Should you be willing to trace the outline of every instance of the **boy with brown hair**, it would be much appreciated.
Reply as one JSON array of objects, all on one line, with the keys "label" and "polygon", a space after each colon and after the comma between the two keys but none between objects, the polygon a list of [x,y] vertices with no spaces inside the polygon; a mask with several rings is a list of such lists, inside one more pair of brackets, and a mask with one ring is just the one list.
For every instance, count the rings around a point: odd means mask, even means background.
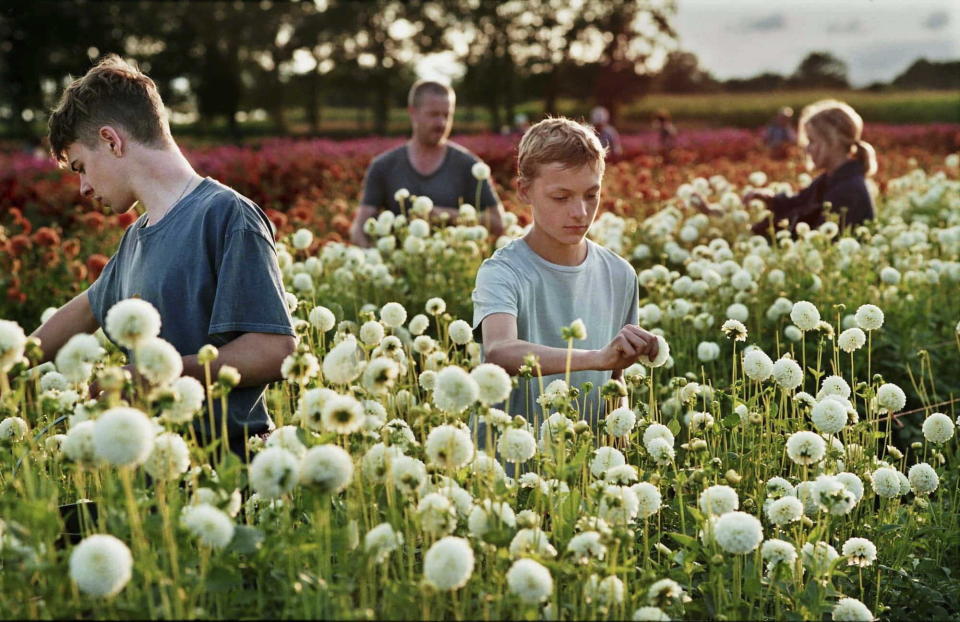
[{"label": "boy with brown hair", "polygon": [[[587,334],[570,356],[571,387],[591,381],[594,390],[578,399],[582,417],[596,421],[602,410],[598,387],[644,355],[654,359],[658,350],[656,336],[638,327],[638,284],[636,272],[625,259],[585,238],[599,207],[605,151],[593,130],[566,118],[549,118],[531,127],[520,141],[518,159],[518,193],[521,200],[533,207],[533,225],[525,236],[509,243],[481,265],[473,293],[475,330],[481,327],[485,360],[499,365],[515,376],[529,353],[538,357],[544,387],[556,379],[563,379],[567,363],[567,344],[561,336],[561,329],[581,318]],[[522,381],[509,398],[508,413],[534,419],[540,384],[535,377],[526,388]]]},{"label": "boy with brown hair", "polygon": [[153,80],[114,54],[108,56],[68,86],[49,120],[50,149],[57,160],[79,174],[81,194],[108,206],[116,213],[124,213],[139,202],[145,212],[126,229],[118,249],[94,284],[61,308],[32,334],[39,339],[45,360],[51,360],[70,337],[80,332],[91,333],[104,324],[107,312],[118,301],[136,296],[156,306],[162,321],[160,337],[171,343],[183,357],[183,374],[203,380],[204,370],[196,354],[208,342],[219,347],[219,356],[212,365],[214,376],[224,364],[239,370],[241,382],[230,395],[227,425],[231,447],[241,455],[245,435],[265,432],[272,426],[263,398],[266,383],[279,379],[282,361],[297,345],[278,267],[272,224],[256,204],[232,189],[196,173],[172,138],[162,100]]}]

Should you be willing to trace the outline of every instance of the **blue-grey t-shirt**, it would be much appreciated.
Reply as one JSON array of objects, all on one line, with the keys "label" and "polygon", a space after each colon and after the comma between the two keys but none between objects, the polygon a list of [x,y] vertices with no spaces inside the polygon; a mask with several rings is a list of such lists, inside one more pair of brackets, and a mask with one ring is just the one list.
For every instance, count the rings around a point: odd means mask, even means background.
[{"label": "blue-grey t-shirt", "polygon": [[[638,324],[639,289],[636,272],[627,261],[615,253],[587,239],[587,254],[583,262],[575,266],[553,264],[539,255],[522,238],[514,240],[496,252],[480,266],[471,298],[474,304],[473,329],[479,328],[486,317],[496,313],[506,313],[517,318],[517,339],[564,350],[568,344],[561,338],[561,329],[577,319],[583,320],[587,333],[586,340],[575,343],[573,347],[592,350],[604,348],[626,324]],[[578,403],[582,418],[595,423],[604,413],[598,389],[613,375],[611,371],[585,370],[570,373],[570,385],[579,387],[586,382],[594,383],[591,392],[580,396]],[[511,394],[506,409],[510,415],[522,415],[532,421],[541,420],[552,412],[548,409],[541,412],[537,403],[540,381],[535,379],[521,381]],[[543,376],[542,382],[545,387],[555,380],[564,378],[564,373]]]},{"label": "blue-grey t-shirt", "polygon": [[[252,332],[293,335],[292,322],[284,301],[283,288],[274,241],[272,224],[256,204],[232,189],[208,177],[178,203],[155,225],[147,227],[147,214],[143,215],[125,231],[117,251],[87,293],[93,313],[100,325],[104,327],[106,314],[113,305],[123,299],[138,297],[155,305],[161,317],[160,337],[168,341],[184,356],[196,354],[205,343],[222,346],[242,334]],[[272,424],[264,403],[265,385],[233,389],[228,399],[228,432],[232,440],[243,436],[245,426],[249,435],[268,431]]]}]

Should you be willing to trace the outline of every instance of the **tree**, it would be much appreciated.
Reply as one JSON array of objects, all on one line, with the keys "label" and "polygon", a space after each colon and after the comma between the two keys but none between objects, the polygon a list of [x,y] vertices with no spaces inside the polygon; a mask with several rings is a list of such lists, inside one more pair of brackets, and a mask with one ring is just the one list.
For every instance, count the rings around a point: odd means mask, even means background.
[{"label": "tree", "polygon": [[896,77],[891,84],[897,88],[912,89],[960,89],[960,61],[934,62],[922,58],[917,60],[907,69]]},{"label": "tree", "polygon": [[611,121],[615,121],[619,104],[628,102],[649,89],[651,74],[648,63],[656,50],[675,39],[677,35],[668,22],[676,9],[674,2],[656,3],[649,0],[609,0],[582,11],[581,18],[585,21],[579,39],[590,46],[600,45],[602,50],[597,60],[600,71],[593,86],[594,99],[609,110]]},{"label": "tree", "polygon": [[849,88],[846,63],[828,52],[812,52],[803,59],[790,79],[791,85],[803,88]]},{"label": "tree", "polygon": [[657,85],[661,91],[672,93],[684,93],[701,92],[715,87],[716,82],[708,72],[700,68],[698,59],[695,54],[683,51],[672,51],[667,57],[666,61],[657,78]]}]

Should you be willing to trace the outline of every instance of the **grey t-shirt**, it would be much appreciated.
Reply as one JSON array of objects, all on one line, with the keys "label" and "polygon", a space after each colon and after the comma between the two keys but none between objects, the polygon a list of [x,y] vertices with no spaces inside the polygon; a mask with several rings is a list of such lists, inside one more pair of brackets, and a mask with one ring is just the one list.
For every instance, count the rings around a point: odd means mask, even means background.
[{"label": "grey t-shirt", "polygon": [[[361,204],[401,214],[400,204],[394,199],[394,193],[401,188],[407,189],[412,195],[429,197],[436,206],[457,208],[462,203],[469,203],[479,210],[500,204],[489,178],[479,183],[473,176],[471,167],[480,160],[468,150],[452,142],[448,142],[443,162],[437,170],[428,176],[420,174],[411,164],[406,143],[376,157],[368,168],[364,180]],[[478,184],[480,184],[480,204],[476,206]]]},{"label": "grey t-shirt", "polygon": [[[576,266],[558,265],[547,261],[533,251],[523,239],[516,239],[497,251],[480,266],[472,296],[474,305],[473,326],[476,330],[486,317],[495,313],[506,313],[517,317],[518,339],[551,347],[568,348],[561,336],[561,329],[579,318],[586,325],[587,339],[573,342],[576,349],[600,349],[607,345],[625,325],[637,323],[639,291],[636,272],[628,262],[613,252],[588,240],[586,260]],[[570,384],[577,387],[588,381],[595,386],[589,394],[579,396],[582,417],[593,422],[603,412],[598,388],[613,376],[610,371],[581,371],[571,373]],[[539,381],[535,378],[521,381],[510,395],[507,412],[512,415],[520,414],[533,421],[535,412],[539,421],[546,414],[536,402],[539,392]],[[565,378],[563,373],[543,377],[544,388],[553,380]]]},{"label": "grey t-shirt", "polygon": [[[106,314],[115,303],[126,298],[137,297],[150,302],[159,312],[161,319],[160,337],[171,343],[182,356],[196,354],[205,343],[221,346],[244,333],[253,332],[293,335],[292,322],[286,307],[271,223],[257,205],[232,189],[206,177],[194,190],[181,200],[155,225],[147,227],[147,214],[143,215],[125,231],[117,251],[87,293],[93,313],[100,325],[104,327]],[[235,388],[228,397],[228,432],[233,442],[243,437],[245,425],[249,434],[263,433],[272,426],[263,399],[265,386]]]}]

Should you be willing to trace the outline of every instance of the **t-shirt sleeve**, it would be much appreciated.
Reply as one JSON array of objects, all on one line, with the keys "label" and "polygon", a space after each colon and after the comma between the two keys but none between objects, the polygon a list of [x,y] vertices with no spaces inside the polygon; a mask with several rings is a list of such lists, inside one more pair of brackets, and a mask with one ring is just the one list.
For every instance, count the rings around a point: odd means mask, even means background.
[{"label": "t-shirt sleeve", "polygon": [[284,292],[275,247],[261,232],[243,229],[232,232],[226,241],[217,276],[216,290],[208,333],[212,335],[236,332],[254,332],[293,335],[292,322],[284,300]]},{"label": "t-shirt sleeve", "polygon": [[361,201],[361,205],[365,205],[382,209],[388,208],[388,203],[386,177],[383,159],[381,158],[371,162],[366,172],[363,183],[363,192]]},{"label": "t-shirt sleeve", "polygon": [[519,312],[519,305],[518,284],[515,277],[508,268],[488,259],[480,268],[477,275],[472,297],[474,307],[473,320],[473,326],[474,330],[478,329],[485,318],[493,313],[507,313],[516,317]]},{"label": "t-shirt sleeve", "polygon": [[628,324],[639,325],[639,281],[635,272],[631,269],[633,274],[630,280],[632,283],[632,289],[624,321],[624,325]]}]

